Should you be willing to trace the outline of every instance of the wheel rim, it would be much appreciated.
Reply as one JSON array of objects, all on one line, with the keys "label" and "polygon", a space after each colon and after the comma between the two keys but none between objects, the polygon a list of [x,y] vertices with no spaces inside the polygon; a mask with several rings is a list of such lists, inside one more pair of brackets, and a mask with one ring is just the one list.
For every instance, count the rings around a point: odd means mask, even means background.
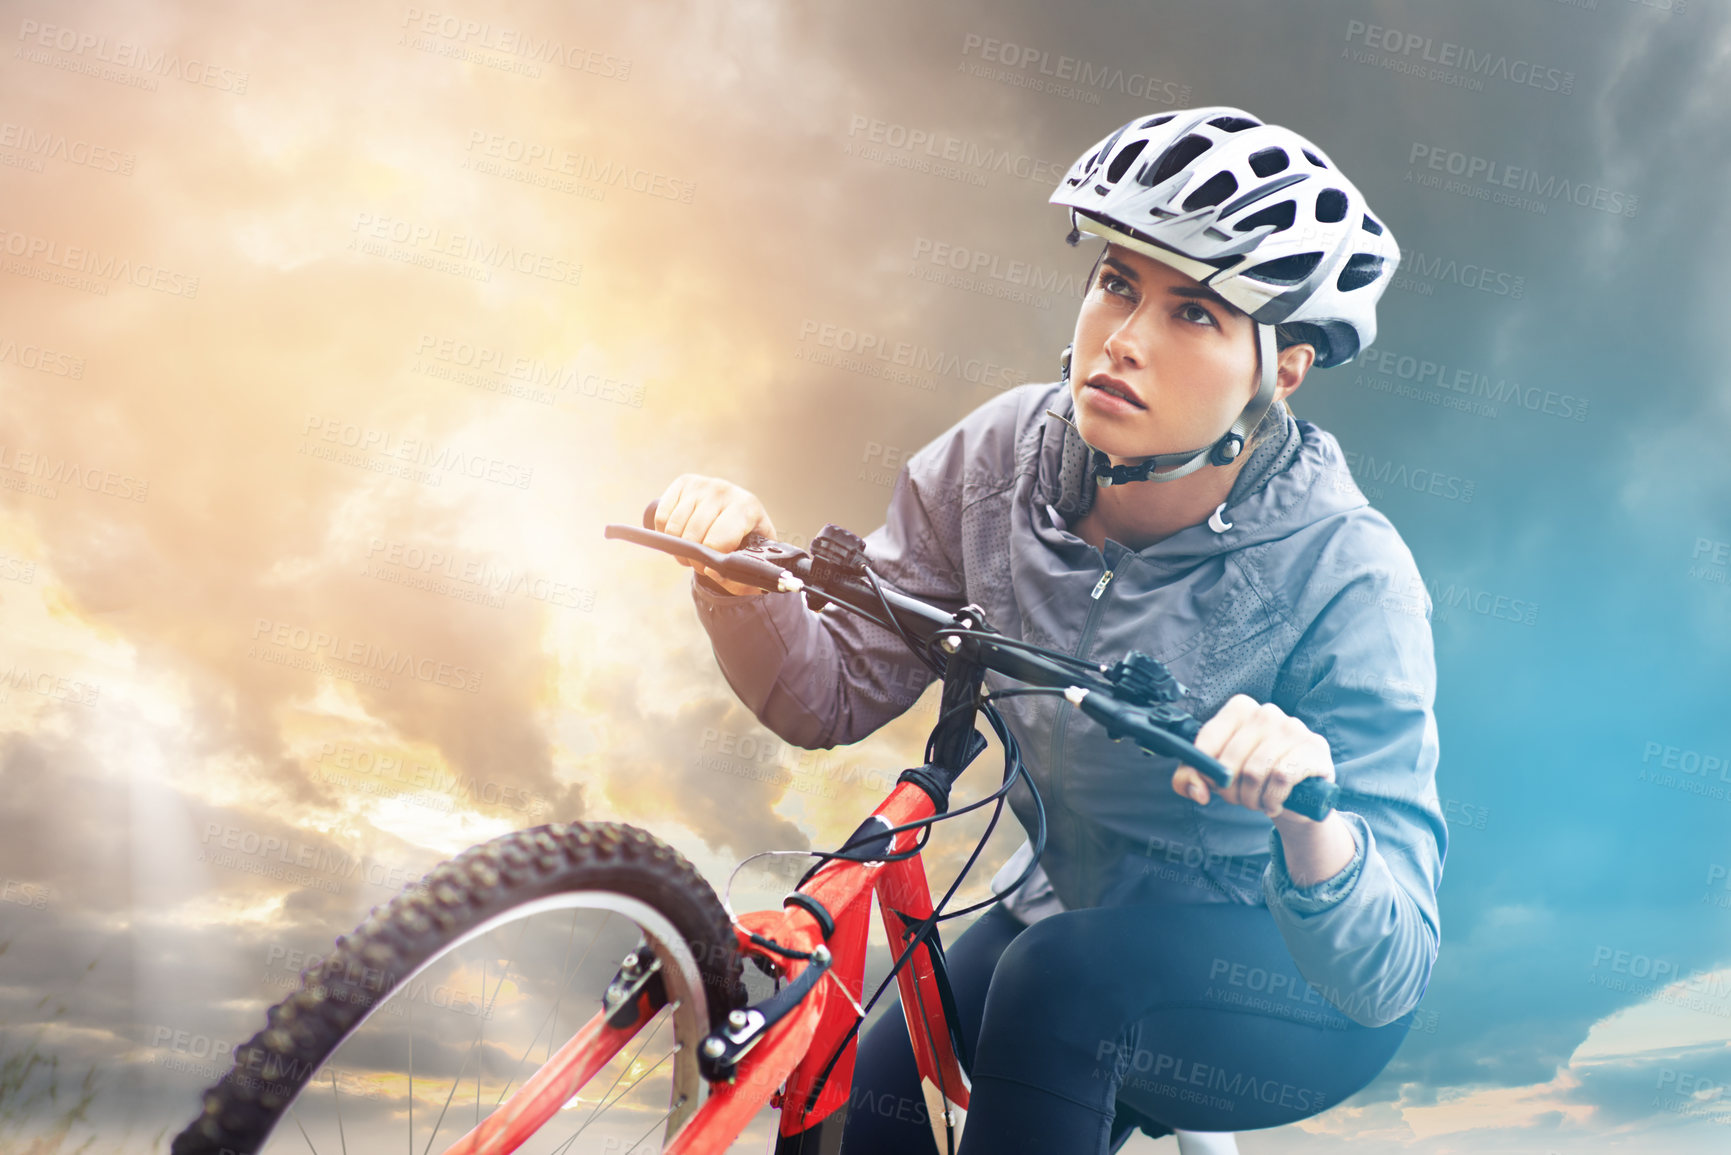
[{"label": "wheel rim", "polygon": [[[618,1151],[653,1152],[680,1130],[698,1107],[704,1084],[697,1068],[697,1044],[708,1029],[708,1006],[701,970],[683,936],[656,907],[627,895],[579,889],[552,894],[502,910],[449,941],[391,984],[389,992],[365,1008],[355,1024],[288,1103],[261,1154],[396,1151],[425,1155],[444,1151],[469,1129],[469,1105],[475,1121],[484,1119],[599,1007],[599,992],[623,955],[645,940],[658,958],[668,1002],[615,1057],[518,1150],[535,1155],[577,1155],[579,1136],[594,1140],[593,1126],[608,1116],[635,1115],[615,1136]],[[489,959],[517,952],[543,953],[546,941],[528,947],[523,940],[552,938],[557,930],[568,939],[554,985],[510,969],[489,969]],[[407,1081],[400,1089],[381,1066],[396,1015],[407,1035]],[[463,976],[452,981],[463,993],[461,1008],[439,1006],[439,985],[420,1007],[416,995],[453,968]],[[476,1057],[484,1046],[496,1052],[507,1046],[519,1053],[503,1081]],[[416,1030],[431,1032],[435,1071],[416,1072]],[[644,1129],[644,1100],[664,1078],[668,1089],[653,1124]],[[460,1043],[465,1016],[475,1029],[453,1078],[449,1052]],[[481,955],[476,985],[474,954]],[[534,1003],[551,1006],[538,1016]]]}]

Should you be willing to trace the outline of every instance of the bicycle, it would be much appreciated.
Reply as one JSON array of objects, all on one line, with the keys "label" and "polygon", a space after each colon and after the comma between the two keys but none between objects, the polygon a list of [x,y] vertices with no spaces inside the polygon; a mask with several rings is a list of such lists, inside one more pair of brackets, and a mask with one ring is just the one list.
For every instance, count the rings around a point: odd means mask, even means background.
[{"label": "bicycle", "polygon": [[[531,923],[569,910],[573,920],[552,1004],[487,1111],[482,1109],[485,1068],[509,1058],[486,1028],[526,1030],[530,1016],[494,1013],[509,976],[515,990],[530,991],[537,980],[502,969],[488,996],[490,954],[482,954],[479,999],[465,999],[477,1029],[460,1067],[449,1073],[466,1031],[434,1019],[456,1042],[433,1051],[451,1085],[422,1151],[429,1154],[473,1062],[475,1123],[445,1155],[492,1155],[557,1140],[564,1129],[548,1125],[612,1066],[620,1070],[595,1100],[596,1111],[551,1151],[563,1154],[588,1133],[587,1149],[634,1151],[660,1129],[666,1155],[713,1155],[726,1149],[768,1104],[780,1109],[775,1155],[830,1155],[837,1150],[851,1095],[856,1032],[892,980],[897,983],[937,1148],[954,1155],[969,1101],[968,1058],[948,983],[939,924],[991,906],[998,896],[953,911],[946,909],[983,850],[1014,784],[1026,783],[1037,815],[1033,861],[1006,893],[1030,877],[1045,841],[1044,806],[995,701],[1015,694],[1058,693],[1120,740],[1192,765],[1222,786],[1231,783],[1227,769],[1191,745],[1201,725],[1178,705],[1185,691],[1157,659],[1133,651],[1108,666],[1008,637],[971,604],[952,613],[889,588],[871,570],[862,538],[831,524],[804,549],[754,536],[726,555],[652,529],[609,524],[604,536],[662,550],[766,591],[800,591],[814,610],[836,605],[897,634],[943,683],[939,712],[920,766],[904,770],[888,797],[832,852],[796,852],[816,859],[779,908],[735,916],[683,855],[641,829],[610,823],[550,824],[510,834],[464,851],[394,898],[300,975],[300,989],[267,1011],[267,1026],[234,1052],[234,1066],[204,1097],[204,1111],[173,1140],[172,1155],[257,1152],[273,1133],[320,1151],[306,1125],[334,1126],[340,1148],[381,1149],[372,1131],[351,1136],[343,1120],[344,1083],[353,1127],[396,1122],[396,1083],[375,1055],[345,1069],[332,1055],[404,990],[412,1029],[417,980],[501,927],[523,923],[511,956],[524,956]],[[936,904],[920,858],[935,824],[994,805],[981,841]],[[615,958],[598,1010],[554,1052],[563,999],[607,931],[601,959]],[[1002,785],[982,799],[951,811],[950,791],[961,772],[989,745],[976,726],[984,715],[1005,754]],[[870,911],[874,898],[897,958],[872,997],[862,1001]],[[643,1131],[643,1109],[623,1136],[587,1129],[645,1083],[664,1111]],[[1293,790],[1285,805],[1320,821],[1343,794],[1335,783],[1310,777]],[[774,993],[751,1003],[743,982],[745,960],[774,980]],[[578,964],[570,966],[581,911],[602,917]],[[408,1149],[415,1152],[415,1034],[409,1030]],[[669,1022],[671,1049],[651,1066],[641,1056]],[[545,1032],[545,1055],[538,1070],[506,1097]],[[986,693],[988,669],[1025,684]],[[1236,1150],[1227,1137],[1208,1151]],[[460,960],[453,984],[467,987]]]}]

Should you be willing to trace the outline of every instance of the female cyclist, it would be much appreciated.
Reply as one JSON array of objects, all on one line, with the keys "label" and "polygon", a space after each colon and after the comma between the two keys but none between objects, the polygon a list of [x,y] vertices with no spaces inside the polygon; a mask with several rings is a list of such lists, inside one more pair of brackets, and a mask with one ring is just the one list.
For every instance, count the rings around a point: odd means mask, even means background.
[{"label": "female cyclist", "polygon": [[[1433,781],[1438,755],[1429,600],[1404,541],[1354,485],[1335,437],[1285,407],[1312,365],[1340,365],[1374,340],[1376,304],[1400,257],[1391,234],[1315,144],[1238,109],[1214,107],[1165,114],[1125,124],[1077,161],[1050,200],[1070,210],[1072,244],[1084,231],[1105,239],[1057,385],[1024,385],[985,403],[907,461],[868,552],[878,574],[908,593],[954,608],[973,601],[1006,633],[1099,660],[1142,649],[1170,666],[1203,726],[1195,744],[1237,772],[1230,789],[1111,740],[1059,700],[1030,694],[1002,701],[1048,810],[1049,839],[1037,872],[949,946],[948,959],[973,1066],[962,1153],[1114,1151],[1137,1125],[1150,1134],[1265,1129],[1316,1114],[1366,1085],[1398,1049],[1428,982],[1440,943],[1436,896],[1448,840]],[[700,570],[692,591],[722,670],[744,703],[781,738],[808,749],[856,742],[908,708],[932,678],[896,636],[850,615],[811,612],[797,594],[763,594]],[[934,1150],[902,1017],[886,1015],[863,1038],[843,1150],[848,1155]],[[775,526],[755,496],[725,481],[686,474],[661,495],[656,527],[724,551]],[[1352,807],[1318,823],[1281,807],[1293,784],[1314,774],[1352,789]],[[1028,863],[1025,843],[995,880],[1007,887]],[[1010,798],[1026,828],[1034,817],[1025,789]]]}]

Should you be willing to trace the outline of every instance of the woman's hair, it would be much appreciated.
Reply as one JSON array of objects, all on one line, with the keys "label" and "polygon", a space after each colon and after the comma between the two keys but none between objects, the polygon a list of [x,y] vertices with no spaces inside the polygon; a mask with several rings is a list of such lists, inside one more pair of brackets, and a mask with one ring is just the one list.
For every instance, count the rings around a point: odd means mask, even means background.
[{"label": "woman's hair", "polygon": [[[1277,350],[1283,350],[1290,346],[1300,344],[1309,344],[1316,348],[1316,337],[1309,326],[1302,323],[1283,323],[1275,325],[1275,334]],[[1241,455],[1246,457],[1257,449],[1270,435],[1263,426],[1259,426],[1241,452]],[[1291,408],[1290,397],[1285,403],[1289,412]]]}]

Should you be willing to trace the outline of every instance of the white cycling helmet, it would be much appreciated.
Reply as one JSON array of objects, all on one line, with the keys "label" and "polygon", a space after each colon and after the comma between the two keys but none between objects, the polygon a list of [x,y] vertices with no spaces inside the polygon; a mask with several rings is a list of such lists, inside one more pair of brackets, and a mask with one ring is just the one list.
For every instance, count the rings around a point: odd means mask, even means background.
[{"label": "white cycling helmet", "polygon": [[1103,484],[1143,479],[1168,480],[1189,473],[1207,460],[1223,465],[1233,460],[1272,402],[1276,372],[1273,325],[1302,326],[1303,340],[1315,346],[1319,368],[1343,364],[1375,340],[1375,306],[1399,265],[1399,247],[1384,225],[1370,213],[1361,193],[1316,146],[1295,131],[1262,122],[1241,109],[1219,106],[1172,112],[1132,121],[1105,138],[1073,165],[1049,200],[1071,210],[1072,245],[1084,230],[1162,262],[1206,285],[1256,321],[1261,373],[1260,389],[1226,435],[1201,451],[1158,455],[1137,466],[1095,471]]}]

